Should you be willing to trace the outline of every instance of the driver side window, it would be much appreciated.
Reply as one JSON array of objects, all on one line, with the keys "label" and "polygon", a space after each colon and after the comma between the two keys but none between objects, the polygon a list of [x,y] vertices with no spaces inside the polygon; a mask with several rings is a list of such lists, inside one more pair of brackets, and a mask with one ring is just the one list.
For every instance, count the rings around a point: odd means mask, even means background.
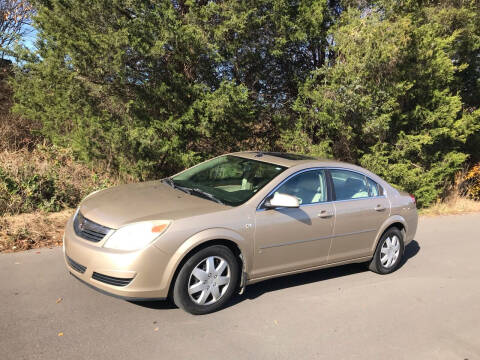
[{"label": "driver side window", "polygon": [[290,179],[277,189],[277,193],[287,194],[296,197],[301,205],[319,203],[327,201],[327,185],[325,171],[320,169],[318,170],[312,170],[300,173]]}]

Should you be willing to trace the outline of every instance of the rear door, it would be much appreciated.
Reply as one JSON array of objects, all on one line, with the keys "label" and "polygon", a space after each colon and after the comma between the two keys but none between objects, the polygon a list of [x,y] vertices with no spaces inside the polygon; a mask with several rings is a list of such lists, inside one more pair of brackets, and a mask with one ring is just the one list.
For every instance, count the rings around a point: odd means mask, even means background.
[{"label": "rear door", "polygon": [[335,225],[331,248],[328,259],[328,263],[358,258],[371,255],[376,235],[380,227],[390,214],[390,203],[384,195],[382,187],[362,173],[344,169],[329,169],[334,191]]}]

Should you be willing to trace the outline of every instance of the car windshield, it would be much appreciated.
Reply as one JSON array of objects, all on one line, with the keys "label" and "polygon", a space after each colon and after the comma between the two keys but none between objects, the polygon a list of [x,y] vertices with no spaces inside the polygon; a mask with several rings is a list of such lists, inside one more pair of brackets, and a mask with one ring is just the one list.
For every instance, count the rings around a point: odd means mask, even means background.
[{"label": "car windshield", "polygon": [[171,184],[193,195],[204,197],[231,206],[237,206],[242,204],[248,200],[275,177],[287,168],[274,164],[253,160],[230,155],[225,155],[200,164],[185,171],[169,179]]}]

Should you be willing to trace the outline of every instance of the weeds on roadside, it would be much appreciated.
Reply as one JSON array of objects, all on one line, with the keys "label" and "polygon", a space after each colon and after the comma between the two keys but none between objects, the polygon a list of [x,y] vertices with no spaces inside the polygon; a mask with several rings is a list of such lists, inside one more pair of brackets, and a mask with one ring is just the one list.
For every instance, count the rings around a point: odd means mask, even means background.
[{"label": "weeds on roadside", "polygon": [[32,213],[0,217],[0,252],[19,251],[42,247],[51,247],[61,245],[65,225],[74,210],[68,209],[57,213],[36,212]]},{"label": "weeds on roadside", "polygon": [[116,177],[109,177],[107,173],[100,174],[87,166],[74,161],[73,155],[70,150],[56,147],[39,145],[31,151],[24,149],[17,151],[6,151],[0,152],[0,215],[26,213],[39,210],[49,212],[56,212],[68,208],[76,207],[82,198],[94,190],[114,185],[119,181]]}]

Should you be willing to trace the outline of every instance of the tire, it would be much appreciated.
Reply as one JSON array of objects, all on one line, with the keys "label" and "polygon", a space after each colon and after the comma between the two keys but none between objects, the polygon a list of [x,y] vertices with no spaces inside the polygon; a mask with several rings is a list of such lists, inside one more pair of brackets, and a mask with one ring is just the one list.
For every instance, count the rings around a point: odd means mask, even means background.
[{"label": "tire", "polygon": [[191,314],[200,315],[217,311],[227,303],[237,289],[240,271],[238,262],[231,250],[225,246],[219,245],[215,245],[200,250],[192,255],[182,266],[175,281],[173,292],[173,301],[180,308]]},{"label": "tire", "polygon": [[404,244],[402,232],[397,227],[393,227],[388,229],[384,232],[377,245],[377,247],[373,257],[369,265],[370,270],[379,274],[388,274],[398,269],[404,252]]}]

